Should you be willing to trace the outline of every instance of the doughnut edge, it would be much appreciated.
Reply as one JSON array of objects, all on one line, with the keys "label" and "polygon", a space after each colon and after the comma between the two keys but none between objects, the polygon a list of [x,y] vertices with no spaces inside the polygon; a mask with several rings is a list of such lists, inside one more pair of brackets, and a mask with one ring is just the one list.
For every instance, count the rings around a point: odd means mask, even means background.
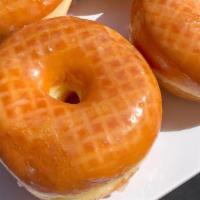
[{"label": "doughnut edge", "polygon": [[17,180],[18,186],[21,187],[25,188],[29,193],[38,198],[42,200],[97,200],[101,198],[103,198],[111,194],[112,192],[117,191],[123,190],[126,185],[131,177],[136,173],[139,168],[139,166],[133,168],[129,170],[119,177],[116,178],[108,182],[95,187],[85,192],[79,194],[71,195],[63,195],[46,193],[40,192],[36,190],[22,181],[8,168],[4,162],[0,159],[0,164],[4,165],[3,166],[10,175]]},{"label": "doughnut edge", "polygon": [[[154,74],[155,73],[159,83],[160,83],[161,86],[172,94],[178,97],[183,98],[183,99],[192,101],[196,102],[200,102],[200,92],[197,90],[193,89],[193,87],[190,87],[186,85],[182,84],[182,85],[179,83],[170,79],[159,73],[154,70]],[[191,82],[192,84],[194,83],[192,82]]]}]

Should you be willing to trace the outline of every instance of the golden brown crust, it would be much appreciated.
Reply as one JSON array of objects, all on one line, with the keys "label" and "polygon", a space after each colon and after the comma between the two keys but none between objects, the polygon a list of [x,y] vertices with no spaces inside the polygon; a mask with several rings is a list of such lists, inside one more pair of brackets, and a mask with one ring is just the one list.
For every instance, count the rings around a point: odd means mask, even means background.
[{"label": "golden brown crust", "polygon": [[51,195],[53,194],[47,194],[41,193],[29,187],[24,186],[29,192],[35,196],[40,199],[47,200],[95,200],[104,198],[111,194],[113,192],[119,190],[121,191],[125,187],[129,180],[135,173],[137,170],[137,168],[135,168],[128,171],[119,177],[116,178],[106,183],[101,184],[89,190],[79,194],[71,195],[62,195],[62,196],[57,194]]},{"label": "golden brown crust", "polygon": [[[63,194],[76,194],[108,182],[122,175],[129,169],[136,167],[148,152],[154,141],[160,128],[162,110],[160,91],[156,81],[147,63],[135,48],[116,32],[98,23],[73,17],[61,17],[55,19],[45,20],[27,26],[13,35],[0,45],[0,135],[0,157],[14,174],[28,185],[41,192]],[[76,92],[80,90],[81,102],[75,105],[67,104],[48,95],[51,88],[60,86],[66,87]]]},{"label": "golden brown crust", "polygon": [[187,1],[173,0],[159,1],[155,0],[151,2],[147,0],[133,0],[132,21],[132,41],[146,58],[163,86],[173,93],[177,95],[191,100],[200,101],[200,46],[197,41],[200,36],[200,26],[195,22],[200,6],[200,2],[192,0]]},{"label": "golden brown crust", "polygon": [[3,38],[12,32],[17,30],[25,25],[32,23],[43,18],[48,15],[49,19],[51,17],[62,16],[66,15],[68,9],[71,2],[71,0],[47,0],[43,1],[27,0],[20,1],[12,0],[12,4],[10,1],[4,1],[0,2],[0,38]]}]

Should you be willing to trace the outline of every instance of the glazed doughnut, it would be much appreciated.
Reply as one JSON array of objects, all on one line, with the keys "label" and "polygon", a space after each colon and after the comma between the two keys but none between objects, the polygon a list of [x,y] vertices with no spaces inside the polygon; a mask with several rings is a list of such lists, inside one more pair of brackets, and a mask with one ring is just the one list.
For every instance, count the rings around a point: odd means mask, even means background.
[{"label": "glazed doughnut", "polygon": [[136,46],[146,58],[163,86],[175,94],[182,97],[193,100],[200,101],[200,28],[199,17],[200,1],[192,0],[166,0],[162,1],[158,0],[133,0],[132,21],[132,38],[133,42]]},{"label": "glazed doughnut", "polygon": [[31,193],[43,199],[92,200],[105,196],[127,182],[149,150],[159,131],[161,120],[161,98],[158,85],[148,65],[140,54],[130,43],[117,33],[109,28],[94,22],[73,17],[59,17],[59,18],[44,20],[28,25],[14,34],[1,44],[0,50],[0,158],[10,171]]},{"label": "glazed doughnut", "polygon": [[47,16],[48,14],[48,17],[52,17],[66,15],[67,11],[72,0],[42,0],[38,1],[32,0],[12,0],[12,2],[10,1],[0,1],[0,37],[1,38],[18,29],[27,24],[31,23],[35,21],[43,18]]}]

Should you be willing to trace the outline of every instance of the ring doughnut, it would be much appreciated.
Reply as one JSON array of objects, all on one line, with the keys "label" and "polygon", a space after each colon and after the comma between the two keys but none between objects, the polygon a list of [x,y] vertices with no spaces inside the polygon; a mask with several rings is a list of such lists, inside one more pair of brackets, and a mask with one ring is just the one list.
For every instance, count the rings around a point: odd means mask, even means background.
[{"label": "ring doughnut", "polygon": [[199,44],[200,36],[200,28],[199,17],[200,1],[192,0],[164,0],[166,1],[155,0],[151,1],[147,0],[133,0],[132,19],[132,39],[134,44],[142,53],[150,64],[158,78],[163,86],[176,95],[189,99],[197,101],[200,101],[200,42]]},{"label": "ring doughnut", "polygon": [[14,176],[32,193],[41,199],[84,200],[94,200],[107,195],[127,182],[151,147],[160,128],[161,118],[161,98],[158,85],[148,65],[136,49],[126,40],[116,32],[109,28],[94,22],[73,17],[59,17],[54,19],[43,20],[26,26],[5,40],[0,47],[0,158]]},{"label": "ring doughnut", "polygon": [[0,4],[0,38],[1,38],[18,29],[25,25],[33,22],[37,20],[41,19],[45,17],[52,17],[66,15],[68,9],[72,0],[43,0],[39,1],[31,0],[12,0],[12,4],[10,1],[1,1]]}]

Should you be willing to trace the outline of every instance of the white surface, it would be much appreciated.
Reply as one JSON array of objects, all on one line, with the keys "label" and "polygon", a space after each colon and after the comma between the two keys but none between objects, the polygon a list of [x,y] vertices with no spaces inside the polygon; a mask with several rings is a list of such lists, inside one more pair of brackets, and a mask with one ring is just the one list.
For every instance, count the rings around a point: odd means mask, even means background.
[{"label": "white surface", "polygon": [[[199,143],[200,139],[200,104],[189,102],[175,97],[165,92],[163,92],[164,115],[162,131],[157,140],[150,153],[145,160],[137,174],[133,177],[123,192],[116,192],[107,200],[153,200],[157,199],[184,182],[199,172],[200,172],[200,147]],[[131,0],[79,0],[71,9],[71,14],[81,16],[85,18],[95,19],[100,22],[108,25],[116,29],[127,37],[128,33],[128,28],[130,4]],[[36,200],[34,198],[21,188],[18,187],[14,179],[0,166],[0,199],[5,200]]]}]

